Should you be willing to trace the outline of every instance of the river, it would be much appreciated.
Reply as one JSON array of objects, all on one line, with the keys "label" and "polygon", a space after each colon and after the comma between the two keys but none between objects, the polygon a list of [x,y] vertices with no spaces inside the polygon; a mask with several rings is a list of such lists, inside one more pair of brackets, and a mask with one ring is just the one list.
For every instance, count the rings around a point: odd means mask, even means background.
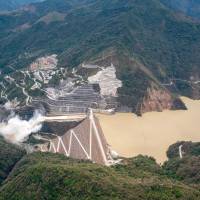
[{"label": "river", "polygon": [[108,142],[114,150],[122,156],[127,157],[131,157],[135,156],[139,154],[151,156],[155,158],[158,163],[162,163],[167,160],[166,153],[167,150],[170,145],[178,141],[194,141],[192,142],[200,141],[200,100],[192,100],[183,96],[182,99],[186,105],[188,109],[187,111],[171,111],[167,110],[162,112],[152,112],[144,114],[141,118],[131,113],[118,113],[114,115],[107,115],[99,114],[98,117],[100,121],[103,131]]}]

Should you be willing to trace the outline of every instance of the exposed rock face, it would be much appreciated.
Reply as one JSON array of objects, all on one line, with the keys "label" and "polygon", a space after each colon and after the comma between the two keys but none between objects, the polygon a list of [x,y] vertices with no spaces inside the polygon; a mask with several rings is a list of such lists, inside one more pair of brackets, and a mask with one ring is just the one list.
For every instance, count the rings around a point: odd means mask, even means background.
[{"label": "exposed rock face", "polygon": [[200,75],[197,73],[193,73],[191,77],[190,75],[189,83],[191,90],[191,98],[198,100],[200,99]]},{"label": "exposed rock face", "polygon": [[7,101],[4,105],[4,107],[8,110],[10,110],[15,108],[21,103],[17,101],[17,98],[15,98],[15,99],[11,101]]},{"label": "exposed rock face", "polygon": [[160,89],[151,87],[147,89],[147,94],[145,98],[143,100],[140,107],[139,114],[142,114],[147,112],[156,111],[160,112],[164,110],[179,109],[186,109],[186,108],[183,102],[178,98],[174,98],[170,93],[170,92],[165,89]]},{"label": "exposed rock face", "polygon": [[34,62],[30,65],[30,67],[31,71],[46,70],[50,70],[56,68],[58,62],[57,57],[57,55],[53,54],[54,55],[39,58]]},{"label": "exposed rock face", "polygon": [[64,21],[64,20],[66,16],[67,15],[62,13],[56,12],[51,12],[46,15],[42,17],[37,21],[39,22],[43,22],[47,24],[47,25],[53,22],[55,22]]},{"label": "exposed rock face", "polygon": [[64,97],[68,95],[71,91],[72,93],[75,88],[75,83],[73,79],[71,78],[66,79],[68,80],[62,80],[60,81],[60,85],[56,88],[50,87],[46,88],[47,96],[48,97],[51,99],[57,100],[60,97]]},{"label": "exposed rock face", "polygon": [[89,83],[94,84],[99,84],[101,92],[101,95],[106,96],[110,96],[117,97],[117,89],[121,87],[122,87],[122,83],[120,79],[119,81],[116,76],[116,70],[113,64],[112,63],[110,67],[104,68],[95,75],[88,78]]},{"label": "exposed rock face", "polygon": [[199,100],[200,98],[200,92],[199,81],[198,84],[193,84],[192,86],[192,90],[191,88],[192,93],[191,97],[194,99]]},{"label": "exposed rock face", "polygon": [[52,55],[43,57],[41,57],[35,60],[36,61],[32,63],[29,68],[30,68],[30,71],[33,72],[35,79],[45,83],[45,84],[49,83],[49,82],[56,73],[58,73],[57,66],[58,62],[57,55],[55,54]]}]

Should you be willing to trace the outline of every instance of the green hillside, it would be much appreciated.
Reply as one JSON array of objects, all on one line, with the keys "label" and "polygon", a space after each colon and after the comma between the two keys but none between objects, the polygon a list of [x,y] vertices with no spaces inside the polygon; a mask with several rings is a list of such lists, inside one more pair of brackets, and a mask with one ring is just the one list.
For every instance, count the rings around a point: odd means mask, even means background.
[{"label": "green hillside", "polygon": [[[198,50],[199,46],[199,24],[184,19],[179,19],[157,0],[152,0],[110,1],[106,0],[100,1],[96,0],[94,1],[90,0],[85,1],[84,6],[79,6],[74,1],[58,0],[51,0],[35,5],[36,12],[18,11],[20,12],[7,15],[1,15],[1,21],[0,26],[2,30],[1,37],[1,58],[0,63],[2,67],[8,67],[7,65],[19,68],[23,66],[23,62],[35,56],[50,53],[60,53],[61,63],[59,64],[69,67],[75,66],[88,59],[91,59],[108,48],[113,48],[126,54],[128,54],[128,58],[137,59],[154,74],[156,78],[165,78],[169,73],[181,76],[180,72],[187,67],[187,71],[193,72],[191,70],[198,68],[199,57],[196,55],[194,50]],[[65,21],[55,22],[48,24],[42,21],[37,22],[42,17],[53,11],[66,14]],[[24,23],[30,23],[30,28],[16,33],[12,31]],[[23,55],[30,54],[28,58]],[[187,77],[188,73],[183,75]],[[162,68],[163,74],[161,72]]]},{"label": "green hillside", "polygon": [[163,173],[162,169],[157,165],[153,159],[141,156],[128,160],[123,164],[110,168],[101,166],[87,162],[72,160],[60,155],[52,154],[45,154],[37,153],[25,157],[19,162],[8,178],[4,183],[0,190],[0,199],[5,200],[5,199],[14,200],[18,199],[22,200],[33,199],[44,199],[53,200],[68,199],[72,200],[79,199],[91,199],[92,200],[97,199],[101,200],[105,199],[120,200],[124,199],[139,200],[173,200],[177,199],[186,200],[196,200],[200,198],[200,193],[198,190],[179,182],[168,179]]},{"label": "green hillside", "polygon": [[40,0],[0,0],[0,11],[9,11],[14,10],[20,7],[21,6],[31,3],[36,2],[42,1]]},{"label": "green hillside", "polygon": [[22,158],[25,153],[25,151],[18,147],[18,146],[10,144],[5,141],[4,141],[2,137],[0,137],[0,186],[2,182],[8,175],[17,162]]},{"label": "green hillside", "polygon": [[181,11],[186,14],[190,16],[194,17],[198,19],[200,19],[200,1],[198,0],[162,0],[162,2],[166,4],[168,6],[178,11]]},{"label": "green hillside", "polygon": [[[164,164],[164,168],[169,176],[170,176],[190,184],[200,184],[200,170],[199,172],[200,166],[200,144],[199,142],[195,143],[189,142],[179,142],[170,146],[167,153],[169,160],[169,161]],[[182,147],[183,159],[180,159],[179,154],[179,146],[182,145]]]}]

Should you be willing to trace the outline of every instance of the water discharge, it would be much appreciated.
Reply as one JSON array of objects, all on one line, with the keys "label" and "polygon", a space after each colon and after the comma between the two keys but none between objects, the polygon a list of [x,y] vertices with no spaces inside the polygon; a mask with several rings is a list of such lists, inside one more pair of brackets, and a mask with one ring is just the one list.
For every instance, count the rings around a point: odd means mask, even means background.
[{"label": "water discharge", "polygon": [[1,135],[8,141],[12,143],[20,143],[24,141],[28,138],[31,133],[35,133],[39,131],[42,127],[42,122],[44,121],[43,117],[44,118],[40,113],[39,111],[35,111],[35,112],[33,116],[30,120],[23,120],[17,115],[15,115],[8,119],[8,121],[0,123],[0,135]]},{"label": "water discharge", "polygon": [[156,158],[157,162],[162,163],[167,159],[166,152],[169,146],[174,143],[178,141],[189,141],[200,142],[200,101],[194,100],[184,97],[182,99],[185,103],[188,109],[187,111],[173,111],[153,112],[144,114],[142,117],[138,117],[130,113],[118,113],[114,115],[98,115],[99,119],[108,142],[114,150],[115,150],[121,155],[127,157],[132,157],[140,154],[152,156]]}]

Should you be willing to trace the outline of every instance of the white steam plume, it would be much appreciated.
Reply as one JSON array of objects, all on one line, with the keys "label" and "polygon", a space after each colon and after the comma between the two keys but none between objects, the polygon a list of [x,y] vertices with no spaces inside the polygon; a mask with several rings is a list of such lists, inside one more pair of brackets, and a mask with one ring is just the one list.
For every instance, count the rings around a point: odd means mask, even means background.
[{"label": "white steam plume", "polygon": [[7,120],[9,121],[0,123],[0,135],[1,135],[8,141],[14,143],[20,143],[26,140],[31,133],[34,133],[39,131],[42,127],[43,117],[39,112],[40,111],[35,111],[33,117],[29,120],[28,121],[20,119],[21,118],[17,115],[15,115],[9,119]]}]

